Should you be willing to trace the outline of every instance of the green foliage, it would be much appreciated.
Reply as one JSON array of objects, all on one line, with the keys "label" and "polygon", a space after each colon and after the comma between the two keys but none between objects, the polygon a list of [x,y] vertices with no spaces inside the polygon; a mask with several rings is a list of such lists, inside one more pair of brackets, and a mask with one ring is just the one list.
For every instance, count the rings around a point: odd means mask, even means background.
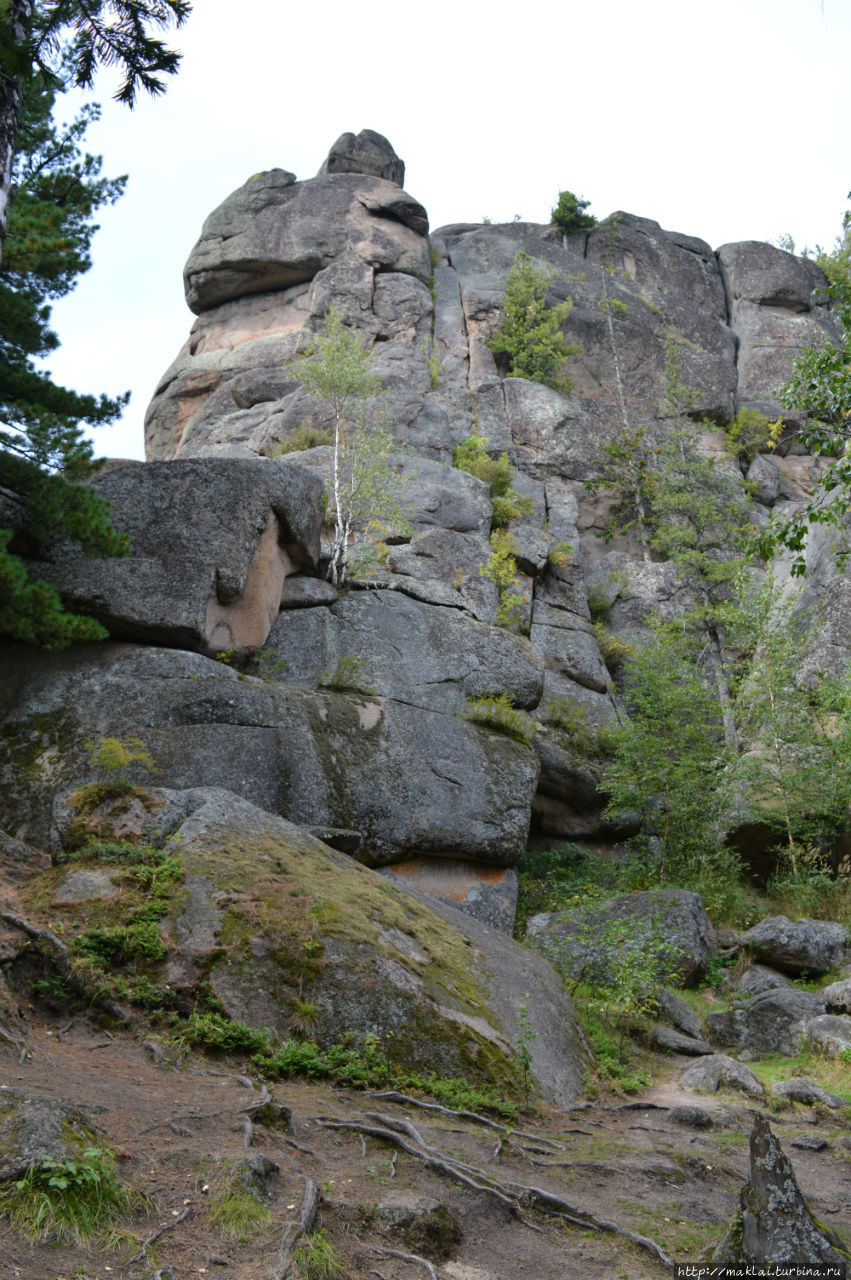
[{"label": "green foliage", "polygon": [[263,1054],[275,1039],[275,1033],[268,1027],[253,1027],[237,1020],[231,1020],[218,1013],[193,1011],[187,1019],[181,1019],[179,1027],[172,1035],[172,1042],[183,1048],[197,1047],[216,1053],[240,1053]]},{"label": "green foliage", "polygon": [[551,547],[548,554],[547,562],[550,567],[558,571],[564,571],[568,569],[573,561],[575,550],[574,544],[561,541]]},{"label": "green foliage", "polygon": [[720,707],[716,690],[701,677],[695,659],[694,643],[680,627],[654,624],[652,642],[636,650],[626,663],[626,684],[629,719],[612,732],[614,760],[604,773],[603,786],[610,796],[607,812],[612,818],[628,810],[642,819],[642,834],[639,838],[643,866],[661,883],[675,876],[686,885],[697,872],[714,867],[719,859],[720,836],[729,803],[729,753],[720,730]]},{"label": "green foliage", "polygon": [[248,1241],[255,1232],[268,1224],[273,1215],[271,1209],[262,1203],[243,1184],[237,1176],[226,1179],[214,1190],[210,1198],[209,1215],[209,1225],[214,1230],[235,1238],[244,1243]]},{"label": "green foliage", "polygon": [[478,1089],[462,1078],[443,1079],[432,1073],[426,1075],[393,1065],[374,1036],[367,1036],[360,1047],[338,1044],[323,1048],[311,1040],[287,1039],[273,1053],[263,1052],[254,1055],[252,1063],[263,1076],[275,1079],[286,1079],[296,1076],[305,1076],[309,1079],[329,1079],[348,1087],[417,1089],[434,1097],[447,1105],[463,1109],[492,1111],[511,1117],[517,1109],[514,1105],[499,1098],[495,1091]]},{"label": "green foliage", "polygon": [[528,1013],[529,992],[524,992],[524,1000],[520,1003],[518,1015],[515,1019],[515,1050],[514,1061],[522,1073],[524,1096],[524,1104],[528,1109],[530,1073],[533,1059],[530,1046],[537,1037],[536,1033],[532,1028]]},{"label": "green foliage", "polygon": [[462,717],[472,722],[505,734],[526,745],[530,745],[535,735],[536,727],[533,718],[516,709],[509,695],[505,692],[498,695],[487,695],[468,699],[461,713]]},{"label": "green foliage", "polygon": [[590,201],[577,197],[573,192],[565,190],[559,192],[557,203],[551,212],[551,224],[557,227],[565,234],[593,228],[597,223],[596,217],[585,212],[589,205]]},{"label": "green foliage", "polygon": [[565,393],[572,389],[572,381],[560,372],[568,355],[577,353],[581,348],[567,345],[562,329],[573,306],[571,298],[551,306],[547,302],[550,273],[548,268],[536,265],[522,250],[517,256],[507,278],[503,320],[488,343],[495,356],[506,364],[509,375],[541,382]]},{"label": "green foliage", "polygon": [[521,495],[511,486],[512,470],[507,453],[503,452],[497,459],[487,454],[488,438],[473,434],[454,447],[452,452],[453,466],[475,476],[489,485],[492,501],[492,521],[494,528],[504,527],[513,519],[531,515],[533,510],[531,499]]},{"label": "green foliage", "polygon": [[0,1211],[9,1217],[14,1230],[32,1239],[45,1240],[52,1236],[82,1243],[110,1227],[117,1217],[131,1208],[130,1191],[116,1180],[114,1169],[114,1153],[107,1148],[90,1147],[85,1149],[79,1159],[60,1161],[44,1160],[29,1167],[23,1179],[4,1184],[0,1192]]},{"label": "green foliage", "polygon": [[431,390],[435,390],[438,387],[442,373],[443,368],[439,353],[435,345],[432,344],[427,357],[427,362],[430,379]]},{"label": "green foliage", "polygon": [[[831,251],[817,250],[815,258],[827,277],[840,328],[838,341],[822,332],[813,347],[804,350],[792,365],[792,376],[778,394],[785,408],[807,414],[808,422],[800,436],[811,451],[829,460],[817,478],[809,504],[786,516],[774,515],[768,526],[752,539],[753,553],[766,561],[781,548],[793,553],[791,572],[800,577],[805,571],[805,552],[808,530],[817,523],[840,530],[845,523],[851,492],[851,459],[846,448],[851,437],[851,211],[846,211],[842,223],[842,231]],[[840,568],[848,561],[848,551],[837,544]]]},{"label": "green foliage", "polygon": [[388,465],[397,449],[375,401],[382,383],[374,372],[371,352],[366,350],[358,332],[344,324],[344,315],[331,307],[320,330],[313,337],[308,355],[299,361],[293,373],[307,394],[323,402],[329,413],[333,444],[333,468],[328,490],[327,513],[336,530],[329,566],[329,581],[340,586],[346,577],[349,544],[354,534],[372,531],[381,534],[404,522],[398,479]]},{"label": "green foliage", "polygon": [[[94,211],[117,200],[125,182],[100,177],[101,159],[81,152],[80,144],[88,126],[98,118],[97,107],[86,108],[69,126],[57,127],[51,118],[62,79],[40,73],[25,81],[8,225],[0,276],[0,485],[5,497],[3,517],[10,527],[0,530],[0,633],[42,648],[59,649],[73,642],[103,639],[107,633],[95,620],[65,611],[55,589],[30,574],[21,557],[38,562],[59,539],[68,538],[92,555],[126,555],[128,541],[111,527],[107,507],[85,483],[99,468],[80,424],[102,425],[117,418],[128,398],[82,395],[57,386],[39,364],[59,343],[49,326],[51,300],[66,295],[89,265]],[[0,47],[5,25],[0,17]]]},{"label": "green foliage", "polygon": [[725,428],[728,446],[732,454],[748,464],[760,452],[776,444],[782,422],[772,422],[760,411],[744,406],[738,410],[733,420]]},{"label": "green foliage", "polygon": [[496,612],[497,625],[518,630],[521,626],[524,618],[524,607],[528,602],[527,597],[522,596],[517,589],[519,580],[516,557],[519,549],[513,537],[506,530],[496,529],[490,537],[491,553],[486,564],[480,567],[479,573],[493,582],[497,589],[498,597]]},{"label": "green foliage", "polygon": [[166,953],[166,947],[161,938],[156,924],[152,921],[142,921],[127,925],[88,929],[73,939],[73,949],[80,956],[100,966],[122,966],[136,960],[155,961],[162,959]]},{"label": "green foliage", "polygon": [[628,305],[620,300],[612,298],[603,298],[598,301],[598,308],[606,314],[624,314],[628,312]]},{"label": "green foliage", "polygon": [[356,655],[344,655],[318,675],[318,683],[320,687],[341,691],[354,691],[364,693],[373,692],[365,686],[364,675],[366,668],[365,660]]},{"label": "green foliage", "polygon": [[333,1244],[328,1238],[324,1230],[320,1228],[303,1238],[294,1252],[292,1262],[292,1272],[293,1280],[334,1280],[345,1275],[345,1268]]},{"label": "green foliage", "polygon": [[617,636],[602,620],[598,620],[593,623],[595,637],[603,659],[609,671],[615,674],[621,671],[634,651],[633,645]]},{"label": "green foliage", "polygon": [[316,427],[308,423],[302,423],[284,440],[277,443],[271,451],[270,456],[275,457],[283,456],[293,452],[299,452],[322,446],[327,446],[333,444],[334,438],[331,431]]},{"label": "green foliage", "polygon": [[155,772],[158,768],[142,740],[136,737],[123,738],[109,737],[102,737],[93,742],[89,741],[84,744],[91,766],[102,774],[109,788],[118,791],[129,791],[134,786],[125,772],[132,767],[137,772]]},{"label": "green foliage", "polygon": [[544,718],[548,724],[557,729],[566,741],[567,746],[578,755],[586,759],[593,759],[607,756],[612,751],[612,739],[610,730],[591,723],[584,707],[563,695],[549,698],[544,708]]}]

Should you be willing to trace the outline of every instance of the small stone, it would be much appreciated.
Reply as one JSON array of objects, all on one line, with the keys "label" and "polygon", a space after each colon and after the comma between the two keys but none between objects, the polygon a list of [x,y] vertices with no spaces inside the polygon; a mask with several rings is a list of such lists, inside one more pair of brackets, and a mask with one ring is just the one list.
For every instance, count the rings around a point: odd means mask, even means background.
[{"label": "small stone", "polygon": [[710,1113],[698,1107],[686,1106],[672,1107],[669,1113],[669,1119],[680,1127],[701,1130],[713,1128],[713,1121]]},{"label": "small stone", "polygon": [[797,1148],[819,1152],[830,1147],[827,1140],[813,1135],[802,1135],[791,1141],[790,1146]]}]

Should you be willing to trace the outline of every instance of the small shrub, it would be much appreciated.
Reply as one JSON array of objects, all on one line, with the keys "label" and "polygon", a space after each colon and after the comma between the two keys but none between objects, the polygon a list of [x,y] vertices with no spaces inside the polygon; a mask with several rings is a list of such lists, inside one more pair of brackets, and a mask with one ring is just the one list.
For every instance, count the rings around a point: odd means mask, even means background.
[{"label": "small shrub", "polygon": [[354,691],[369,694],[372,690],[364,686],[363,675],[366,665],[363,659],[355,655],[346,655],[339,658],[335,664],[326,668],[318,677],[318,683],[320,687],[340,691]]},{"label": "small shrub", "polygon": [[535,721],[529,716],[514,708],[512,701],[508,694],[504,692],[498,695],[487,695],[476,698],[469,698],[461,714],[463,718],[505,734],[526,745],[531,744],[536,732]]},{"label": "small shrub", "polygon": [[564,541],[560,541],[551,548],[548,554],[547,562],[549,566],[557,570],[563,571],[569,568],[575,553],[575,548],[573,544]]},{"label": "small shrub", "polygon": [[493,582],[497,589],[498,599],[496,614],[497,625],[519,629],[523,622],[525,606],[529,601],[516,590],[519,580],[516,557],[519,549],[512,535],[504,530],[495,530],[490,539],[491,553],[486,564],[480,567],[479,573]]},{"label": "small shrub", "polygon": [[78,955],[99,965],[120,966],[138,960],[152,962],[162,959],[167,951],[155,922],[148,920],[138,922],[110,927],[88,929],[73,940],[72,947]]},{"label": "small shrub", "polygon": [[497,529],[503,528],[513,520],[531,516],[534,510],[531,498],[520,494],[512,486],[504,495],[492,497],[492,528]]},{"label": "small shrub", "polygon": [[608,299],[604,298],[598,301],[598,308],[606,314],[623,314],[627,312],[628,308],[627,304],[620,300],[611,298]]},{"label": "small shrub", "polygon": [[345,1268],[333,1244],[328,1238],[324,1230],[320,1228],[302,1239],[293,1254],[291,1274],[294,1280],[334,1280],[345,1275]]},{"label": "small shrub", "polygon": [[773,423],[764,413],[746,406],[740,408],[732,422],[725,427],[729,452],[744,462],[750,463],[758,453],[775,445],[782,428],[782,420]]},{"label": "small shrub", "polygon": [[244,1052],[254,1054],[263,1053],[275,1039],[275,1033],[269,1027],[257,1028],[236,1020],[231,1020],[215,1012],[201,1013],[194,1011],[181,1024],[180,1029],[172,1034],[172,1042],[181,1047],[200,1047],[208,1051],[227,1053]]},{"label": "small shrub", "polygon": [[613,748],[613,737],[611,732],[602,727],[593,725],[589,720],[584,707],[564,696],[552,697],[546,704],[543,712],[546,723],[557,729],[564,735],[571,750],[586,758],[597,758],[609,755]]},{"label": "small shrub", "polygon": [[592,621],[608,622],[611,613],[612,603],[608,593],[604,587],[596,583],[589,583],[587,587],[587,602]]},{"label": "small shrub", "polygon": [[114,1153],[107,1148],[89,1147],[84,1150],[80,1159],[61,1161],[44,1160],[30,1167],[23,1179],[3,1186],[0,1192],[0,1211],[9,1216],[14,1229],[29,1238],[44,1240],[52,1236],[83,1242],[108,1228],[118,1216],[130,1209],[131,1197],[129,1190],[116,1180],[114,1172]]},{"label": "small shrub", "polygon": [[442,362],[436,347],[432,345],[427,361],[430,378],[431,387],[432,391],[438,387],[442,373]]},{"label": "small shrub", "polygon": [[86,742],[84,746],[89,756],[90,764],[104,775],[108,787],[117,791],[130,791],[134,785],[125,773],[131,766],[135,766],[136,770],[149,773],[157,771],[157,766],[147,750],[143,741],[137,737],[128,738],[104,737],[92,742]]},{"label": "small shrub", "polygon": [[498,458],[491,457],[487,452],[488,437],[473,434],[453,447],[452,454],[453,466],[472,475],[488,484],[492,496],[501,496],[507,494],[511,481],[511,468],[507,453],[503,452]]},{"label": "small shrub", "polygon": [[278,457],[294,452],[299,452],[322,446],[331,446],[334,442],[333,433],[329,430],[315,427],[307,423],[302,423],[284,440],[274,445],[269,456]]},{"label": "small shrub", "polygon": [[551,211],[551,224],[557,227],[565,234],[593,228],[597,223],[596,217],[585,212],[589,205],[590,201],[577,197],[573,192],[565,190],[559,192],[556,206]]},{"label": "small shrub", "polygon": [[598,620],[593,623],[595,637],[603,659],[609,671],[615,674],[621,670],[634,652],[633,647],[630,643],[616,636],[602,620]]}]

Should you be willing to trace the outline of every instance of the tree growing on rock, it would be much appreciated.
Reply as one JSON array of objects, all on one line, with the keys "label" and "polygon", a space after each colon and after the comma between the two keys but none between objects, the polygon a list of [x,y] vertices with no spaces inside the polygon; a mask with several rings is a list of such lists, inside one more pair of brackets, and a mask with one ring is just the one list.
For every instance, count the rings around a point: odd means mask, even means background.
[{"label": "tree growing on rock", "polygon": [[382,385],[373,368],[373,359],[356,330],[346,326],[343,315],[331,307],[320,330],[314,335],[308,355],[300,361],[294,373],[306,393],[321,400],[328,410],[333,438],[333,459],[326,514],[333,521],[334,538],[327,577],[335,587],[345,582],[352,536],[370,528],[380,532],[403,521],[398,481],[388,463],[397,448],[386,426],[376,401]]},{"label": "tree growing on rock", "polygon": [[567,394],[572,388],[572,381],[561,371],[567,356],[580,352],[581,346],[567,344],[562,328],[572,309],[572,298],[553,305],[547,302],[551,271],[537,264],[522,251],[517,256],[507,277],[503,319],[488,344],[495,356],[506,363],[509,375],[543,383]]}]

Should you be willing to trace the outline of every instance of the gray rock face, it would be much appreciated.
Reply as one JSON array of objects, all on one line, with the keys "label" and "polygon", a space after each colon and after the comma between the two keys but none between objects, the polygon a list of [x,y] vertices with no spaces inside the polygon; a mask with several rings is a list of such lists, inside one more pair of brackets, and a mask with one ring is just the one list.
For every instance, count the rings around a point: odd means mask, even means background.
[{"label": "gray rock face", "polygon": [[711,1056],[701,1058],[683,1071],[680,1077],[680,1083],[683,1088],[700,1092],[716,1092],[721,1086],[738,1090],[752,1097],[762,1097],[764,1092],[761,1082],[747,1066],[724,1054],[715,1054]]},{"label": "gray rock face", "polygon": [[844,925],[824,921],[802,920],[794,922],[783,916],[765,919],[743,934],[742,941],[750,949],[757,960],[767,965],[795,975],[803,973],[821,974],[840,964],[844,957],[849,935]]},{"label": "gray rock face", "polygon": [[793,1055],[797,1052],[805,1025],[825,1012],[825,1002],[819,993],[803,992],[796,989],[778,989],[767,991],[729,1010],[722,1010],[707,1014],[706,1020],[712,1039],[721,1044],[764,1053],[780,1053]]},{"label": "gray rock face", "polygon": [[320,169],[319,174],[349,173],[368,174],[396,184],[400,187],[404,186],[405,164],[397,155],[386,137],[372,130],[363,130],[356,135],[350,132],[342,134],[333,145]]},{"label": "gray rock face", "polygon": [[596,940],[606,927],[626,923],[637,938],[652,928],[656,929],[666,945],[678,949],[674,955],[664,952],[663,956],[684,986],[696,985],[707,969],[709,961],[717,949],[714,931],[698,895],[682,890],[658,890],[619,896],[601,907],[579,908],[562,913],[537,915],[529,921],[526,932],[532,946],[545,951],[552,949],[558,953],[560,962],[569,966],[587,967],[590,958],[605,968],[605,948],[597,945]]},{"label": "gray rock face", "polygon": [[505,631],[476,621],[459,611],[428,605],[391,591],[355,592],[329,607],[282,613],[272,630],[257,670],[262,676],[316,688],[324,673],[333,671],[342,663],[357,667],[357,679],[365,690],[430,710],[460,712],[469,698],[506,691],[518,708],[534,708],[542,691],[542,662],[528,642]]},{"label": "gray rock face", "polygon": [[680,997],[676,993],[665,988],[661,988],[654,999],[658,1013],[669,1021],[676,1030],[693,1039],[702,1040],[705,1034],[702,1022],[698,1014]]},{"label": "gray rock face", "polygon": [[186,301],[197,314],[223,302],[251,294],[279,290],[308,281],[343,256],[383,271],[404,271],[427,282],[430,272],[427,247],[428,219],[423,207],[394,183],[362,173],[333,173],[299,183],[284,170],[274,169],[251,178],[207,218],[200,237],[184,269]]},{"label": "gray rock face", "polygon": [[740,1210],[728,1234],[711,1256],[714,1267],[808,1267],[820,1265],[836,1267],[840,1277],[845,1270],[845,1258],[839,1238],[813,1218],[799,1188],[791,1163],[784,1154],[765,1117],[757,1114],[754,1118],[750,1141],[750,1163],[749,1178],[740,1195]]},{"label": "gray rock face", "polygon": [[820,993],[825,1001],[828,1010],[832,1013],[844,1013],[851,1014],[851,977],[833,983],[822,989]]},{"label": "gray rock face", "polygon": [[489,868],[472,862],[432,858],[407,860],[383,871],[383,875],[392,877],[405,887],[412,887],[430,898],[435,897],[494,928],[509,935],[513,933],[518,897],[518,875],[514,869],[497,867]]},{"label": "gray rock face", "polygon": [[64,544],[53,564],[34,564],[33,571],[57,588],[70,608],[94,615],[113,635],[213,653],[229,649],[241,654],[262,646],[277,615],[283,586],[289,572],[317,566],[322,515],[320,482],[302,468],[252,459],[236,462],[211,459],[165,463],[128,463],[111,469],[93,482],[97,494],[110,503],[112,524],[130,539],[131,553],[125,558],[94,558]]},{"label": "gray rock face", "polygon": [[712,1055],[714,1051],[711,1045],[707,1041],[690,1036],[665,1025],[657,1025],[652,1028],[651,1035],[651,1041],[654,1047],[669,1052],[694,1056]]},{"label": "gray rock face", "polygon": [[774,989],[791,987],[791,981],[783,975],[763,965],[751,965],[741,976],[736,984],[736,990],[742,994],[755,995]]},{"label": "gray rock face", "polygon": [[806,1023],[806,1035],[811,1044],[829,1057],[837,1057],[851,1048],[851,1016],[843,1014],[827,1014],[812,1019]]},{"label": "gray rock face", "polygon": [[100,644],[56,655],[37,655],[13,645],[4,652],[5,692],[0,743],[3,816],[16,835],[46,844],[56,839],[54,824],[66,814],[66,797],[92,775],[84,743],[105,736],[141,738],[158,766],[157,781],[175,789],[219,785],[305,826],[322,825],[361,832],[360,857],[376,866],[422,855],[446,856],[512,866],[524,852],[538,763],[531,748],[456,716],[365,693],[308,689],[240,676],[229,667],[196,654],[153,648]]},{"label": "gray rock face", "polygon": [[794,1101],[809,1104],[817,1101],[832,1109],[836,1109],[851,1106],[851,1100],[829,1092],[808,1079],[796,1078],[777,1082],[770,1087],[770,1095],[775,1096],[790,1098]]}]

